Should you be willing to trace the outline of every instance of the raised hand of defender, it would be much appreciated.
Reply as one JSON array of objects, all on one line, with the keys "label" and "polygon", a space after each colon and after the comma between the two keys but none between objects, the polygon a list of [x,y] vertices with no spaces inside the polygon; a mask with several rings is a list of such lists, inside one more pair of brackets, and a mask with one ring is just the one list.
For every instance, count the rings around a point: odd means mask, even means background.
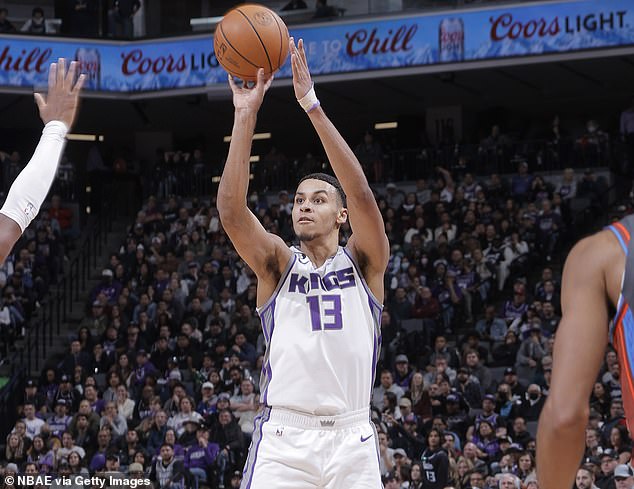
[{"label": "raised hand of defender", "polygon": [[249,86],[246,81],[241,85],[237,83],[231,75],[229,75],[229,84],[233,93],[233,102],[236,110],[245,110],[257,113],[263,101],[264,95],[271,85],[274,76],[271,76],[267,79],[264,74],[264,69],[260,68],[257,74],[257,80],[254,86]]},{"label": "raised hand of defender", "polygon": [[45,98],[44,94],[34,93],[35,100],[38,106],[41,119],[46,124],[51,121],[57,120],[62,122],[70,129],[73,124],[77,112],[79,95],[86,78],[84,74],[79,75],[75,82],[78,64],[74,61],[71,63],[67,73],[65,67],[66,63],[64,59],[60,58],[57,63],[52,63],[49,70],[48,85],[48,92]]},{"label": "raised hand of defender", "polygon": [[304,44],[303,39],[299,39],[297,47],[295,44],[294,38],[290,37],[289,43],[293,76],[293,84],[296,97],[299,100],[303,98],[311,89],[313,85],[304,48]]}]

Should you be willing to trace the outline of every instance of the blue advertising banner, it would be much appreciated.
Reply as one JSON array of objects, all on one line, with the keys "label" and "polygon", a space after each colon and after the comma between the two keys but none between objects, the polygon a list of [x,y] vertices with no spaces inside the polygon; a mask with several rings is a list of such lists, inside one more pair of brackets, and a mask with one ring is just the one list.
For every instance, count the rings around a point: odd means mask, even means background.
[{"label": "blue advertising banner", "polygon": [[[337,74],[448,63],[527,56],[634,45],[634,2],[630,0],[572,0],[486,8],[345,22],[336,22],[291,28],[291,35],[304,38],[311,71],[316,75]],[[203,87],[226,82],[226,75],[213,55],[213,35],[206,35],[125,43],[36,37],[0,36],[0,86],[28,88],[45,84],[48,64],[59,57],[77,59],[90,78],[87,89],[99,92],[134,93],[185,88]],[[282,78],[292,76],[288,61],[277,76]]]}]

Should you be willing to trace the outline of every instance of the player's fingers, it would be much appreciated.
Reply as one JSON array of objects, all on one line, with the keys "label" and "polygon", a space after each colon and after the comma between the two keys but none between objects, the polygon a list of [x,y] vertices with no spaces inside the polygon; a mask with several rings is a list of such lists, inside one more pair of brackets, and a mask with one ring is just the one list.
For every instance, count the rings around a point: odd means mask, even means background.
[{"label": "player's fingers", "polygon": [[294,79],[297,80],[299,76],[298,71],[297,62],[297,58],[296,54],[293,53],[291,56],[291,64],[293,76]]},{"label": "player's fingers", "polygon": [[86,79],[87,78],[85,74],[80,74],[76,83],[74,87],[73,88],[71,93],[76,94],[81,91],[85,83]]},{"label": "player's fingers", "polygon": [[44,109],[46,105],[46,103],[43,96],[39,93],[35,93],[34,96],[35,101],[40,111]]},{"label": "player's fingers", "polygon": [[257,72],[257,86],[259,87],[263,87],[265,83],[265,79],[264,70],[263,68],[259,68]]},{"label": "player's fingers", "polygon": [[65,59],[63,58],[59,58],[58,62],[57,75],[56,84],[57,88],[61,88],[60,89],[64,87],[64,79],[66,70],[65,67]]},{"label": "player's fingers", "polygon": [[72,61],[69,67],[68,72],[65,77],[65,86],[71,93],[75,82],[76,72],[78,64],[76,61]]},{"label": "player's fingers", "polygon": [[302,60],[306,68],[308,69],[308,64],[304,46],[304,42],[302,38],[299,41],[299,49],[298,49]]},{"label": "player's fingers", "polygon": [[57,77],[57,70],[58,68],[57,63],[52,63],[50,66],[49,72],[48,83],[49,93],[55,86],[55,85]]},{"label": "player's fingers", "polygon": [[236,84],[231,74],[228,74],[228,82],[231,89],[233,93],[237,93],[236,92],[239,88]]}]

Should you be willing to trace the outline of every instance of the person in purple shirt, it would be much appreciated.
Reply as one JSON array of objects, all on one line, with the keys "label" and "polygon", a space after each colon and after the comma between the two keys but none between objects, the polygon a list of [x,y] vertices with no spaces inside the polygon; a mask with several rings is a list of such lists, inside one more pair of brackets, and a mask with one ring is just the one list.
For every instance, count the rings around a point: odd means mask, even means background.
[{"label": "person in purple shirt", "polygon": [[236,352],[239,357],[241,362],[248,362],[250,366],[254,366],[256,359],[256,349],[252,344],[248,342],[246,336],[243,332],[239,331],[236,335],[234,340],[234,344],[231,349]]},{"label": "person in purple shirt", "polygon": [[67,415],[67,404],[65,399],[57,399],[55,406],[55,413],[47,422],[49,428],[52,435],[61,439],[63,432],[67,430],[71,420],[73,419]]},{"label": "person in purple shirt", "polygon": [[92,411],[100,415],[105,407],[105,402],[101,399],[98,398],[98,393],[94,386],[86,386],[84,394],[84,398],[89,401]]},{"label": "person in purple shirt", "polygon": [[401,387],[405,390],[409,388],[409,385],[414,372],[409,366],[409,362],[408,357],[404,354],[400,354],[396,356],[395,363],[395,370],[393,375],[394,383]]},{"label": "person in purple shirt", "polygon": [[110,305],[116,304],[119,295],[122,287],[120,283],[113,281],[114,275],[113,271],[109,269],[104,269],[102,272],[102,281],[93,290],[91,294],[91,302],[94,302],[100,294],[104,293]]},{"label": "person in purple shirt", "polygon": [[145,385],[145,379],[149,376],[157,377],[160,374],[152,363],[148,358],[147,352],[143,349],[137,351],[136,360],[137,365],[133,372],[131,379],[134,385],[139,387]]},{"label": "person in purple shirt", "polygon": [[206,485],[208,479],[207,474],[213,465],[219,452],[219,444],[209,442],[209,432],[203,428],[199,428],[197,431],[198,444],[189,449],[185,457],[185,466],[195,478],[196,482],[195,486],[196,488],[202,483]]},{"label": "person in purple shirt", "polygon": [[511,192],[515,200],[522,201],[527,197],[531,188],[533,177],[528,174],[528,163],[525,161],[521,161],[518,166],[518,173],[511,179]]}]

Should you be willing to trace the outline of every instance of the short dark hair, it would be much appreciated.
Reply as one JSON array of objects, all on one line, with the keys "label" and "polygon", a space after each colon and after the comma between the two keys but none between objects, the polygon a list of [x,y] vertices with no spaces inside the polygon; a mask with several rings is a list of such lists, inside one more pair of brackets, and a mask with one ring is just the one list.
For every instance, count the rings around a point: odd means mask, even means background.
[{"label": "short dark hair", "polygon": [[312,173],[305,176],[298,181],[298,186],[304,181],[310,179],[314,179],[323,181],[331,185],[336,189],[342,205],[343,207],[347,207],[347,201],[345,193],[340,183],[337,178],[331,175],[323,173]]},{"label": "short dark hair", "polygon": [[44,18],[44,11],[43,9],[39,7],[34,7],[32,11],[32,16],[34,16],[38,13],[42,15]]}]

